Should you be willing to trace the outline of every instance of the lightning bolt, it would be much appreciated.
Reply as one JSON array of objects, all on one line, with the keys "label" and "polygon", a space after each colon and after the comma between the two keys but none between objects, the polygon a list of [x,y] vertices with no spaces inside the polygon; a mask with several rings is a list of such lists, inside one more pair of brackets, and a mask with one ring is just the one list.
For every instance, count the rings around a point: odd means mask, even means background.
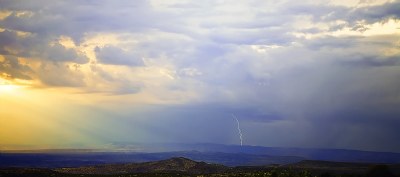
[{"label": "lightning bolt", "polygon": [[243,143],[242,132],[240,128],[240,123],[236,116],[233,114],[232,113],[232,117],[236,120],[237,124],[237,128],[240,140],[240,144],[242,147]]}]

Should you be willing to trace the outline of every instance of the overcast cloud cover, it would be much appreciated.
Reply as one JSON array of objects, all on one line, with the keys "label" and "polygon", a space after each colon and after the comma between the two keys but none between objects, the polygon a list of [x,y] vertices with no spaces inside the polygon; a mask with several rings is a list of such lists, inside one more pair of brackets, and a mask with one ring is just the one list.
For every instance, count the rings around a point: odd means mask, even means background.
[{"label": "overcast cloud cover", "polygon": [[[357,149],[400,152],[400,59],[400,1],[370,0],[337,1],[333,0],[306,1],[228,0],[181,1],[169,0],[118,0],[114,1],[96,0],[37,0],[33,1],[13,0],[0,0],[0,61],[0,78],[12,82],[28,81],[31,89],[58,89],[73,88],[84,99],[97,98],[93,102],[83,105],[70,103],[78,113],[71,118],[61,111],[64,116],[52,116],[47,119],[62,119],[66,122],[85,122],[80,125],[65,124],[65,129],[79,132],[77,136],[97,137],[102,144],[116,142],[201,142],[239,144],[235,125],[231,115],[236,114],[242,124],[244,144],[250,145]],[[71,140],[71,144],[85,144]]]}]

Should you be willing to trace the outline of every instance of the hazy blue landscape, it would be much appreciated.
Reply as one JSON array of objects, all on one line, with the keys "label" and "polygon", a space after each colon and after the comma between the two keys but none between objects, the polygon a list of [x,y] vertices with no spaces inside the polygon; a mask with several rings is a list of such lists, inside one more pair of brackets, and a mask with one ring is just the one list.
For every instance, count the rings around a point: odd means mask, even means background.
[{"label": "hazy blue landscape", "polygon": [[151,145],[141,145],[151,151],[161,147],[166,151],[162,152],[136,152],[125,149],[122,151],[109,152],[90,149],[82,150],[65,149],[57,150],[25,151],[14,151],[2,152],[0,155],[0,167],[10,167],[14,166],[21,167],[40,167],[48,168],[71,167],[77,167],[87,165],[93,165],[117,163],[142,162],[155,161],[163,160],[175,157],[185,157],[197,161],[201,161],[229,166],[258,166],[276,164],[284,165],[296,163],[305,160],[317,160],[339,162],[374,163],[395,164],[400,162],[400,153],[378,152],[350,150],[336,149],[317,149],[295,148],[285,148],[254,146],[222,145],[220,144],[155,144]]},{"label": "hazy blue landscape", "polygon": [[0,177],[130,177],[137,176],[244,177],[248,176],[279,177],[400,177],[400,0],[153,0],[0,0]]},{"label": "hazy blue landscape", "polygon": [[[11,175],[31,176],[40,175],[72,176],[79,175],[89,176],[104,175],[109,176],[115,175],[130,176],[134,175],[145,176],[178,176],[182,175],[191,176],[203,175],[208,176],[281,176],[300,176],[315,175],[322,176],[326,175],[357,176],[369,175],[376,169],[380,173],[388,173],[393,176],[400,175],[400,153],[376,152],[336,149],[279,148],[275,147],[247,146],[212,144],[156,144],[152,144],[151,147],[162,148],[170,151],[160,152],[134,152],[127,149],[111,152],[102,152],[92,149],[69,149],[3,152],[0,153],[0,175],[6,176]],[[141,147],[149,146],[148,150],[153,150],[148,143]]]}]

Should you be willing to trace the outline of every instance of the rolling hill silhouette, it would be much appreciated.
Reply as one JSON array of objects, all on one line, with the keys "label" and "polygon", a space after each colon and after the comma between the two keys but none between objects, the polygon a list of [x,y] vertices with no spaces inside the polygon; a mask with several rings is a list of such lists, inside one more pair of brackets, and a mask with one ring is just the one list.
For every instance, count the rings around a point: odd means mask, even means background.
[{"label": "rolling hill silhouette", "polygon": [[197,162],[186,158],[180,157],[176,157],[170,159],[158,161],[141,163],[115,164],[92,166],[72,168],[62,168],[54,170],[61,173],[78,174],[115,174],[138,173],[154,173],[158,172],[167,173],[175,172],[197,174],[220,173],[227,171],[229,168],[223,165],[211,164],[203,162]]}]

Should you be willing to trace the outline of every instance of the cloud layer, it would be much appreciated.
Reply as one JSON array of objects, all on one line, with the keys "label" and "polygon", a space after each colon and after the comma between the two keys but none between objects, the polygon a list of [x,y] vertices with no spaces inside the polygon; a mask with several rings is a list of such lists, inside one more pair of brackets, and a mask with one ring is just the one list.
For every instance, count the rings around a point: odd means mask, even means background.
[{"label": "cloud layer", "polygon": [[[60,87],[76,87],[80,93],[100,94],[109,114],[118,113],[107,124],[115,126],[123,126],[119,121],[124,120],[128,122],[147,138],[130,139],[119,135],[133,131],[128,129],[115,130],[115,135],[107,138],[125,141],[214,142],[237,143],[231,113],[238,115],[244,134],[244,143],[256,145],[349,148],[400,152],[399,131],[395,126],[400,124],[398,107],[400,103],[400,69],[400,42],[399,1],[351,1],[344,3],[332,0],[308,1],[284,1],[274,2],[258,0],[244,1],[222,0],[191,1],[157,0],[123,1],[55,1],[43,0],[33,2],[0,0],[0,77],[9,80],[17,79],[34,81],[31,87],[49,88]],[[144,109],[130,109],[133,104]],[[96,107],[104,107],[99,103],[91,103]]]}]

